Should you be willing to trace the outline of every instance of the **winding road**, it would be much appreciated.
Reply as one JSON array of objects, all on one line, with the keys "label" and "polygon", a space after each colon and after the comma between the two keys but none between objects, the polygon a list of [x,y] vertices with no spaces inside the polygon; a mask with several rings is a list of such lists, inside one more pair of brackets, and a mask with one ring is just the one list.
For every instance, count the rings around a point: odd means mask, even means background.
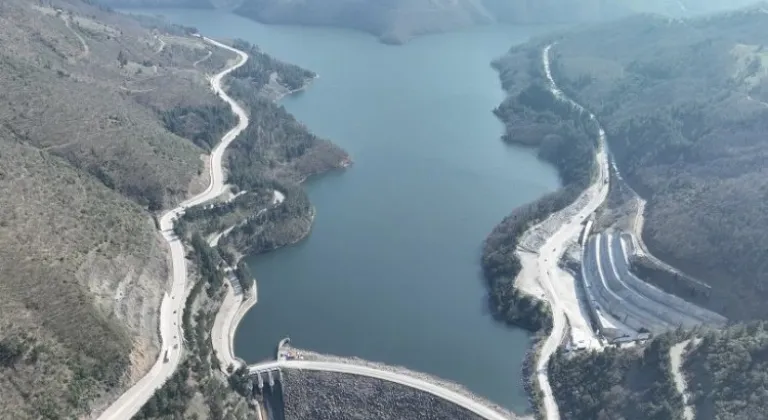
[{"label": "winding road", "polygon": [[487,420],[510,420],[510,415],[498,411],[470,397],[442,386],[423,379],[397,372],[349,363],[317,361],[289,360],[280,360],[249,366],[249,371],[254,374],[258,371],[264,371],[278,369],[291,369],[334,372],[368,377],[399,384],[428,393],[455,404],[466,409]]},{"label": "winding road", "polygon": [[252,306],[256,304],[257,300],[256,281],[246,295],[242,293],[236,294],[233,287],[228,288],[223,302],[214,320],[214,324],[211,334],[211,341],[214,352],[219,361],[221,371],[226,373],[231,365],[234,370],[240,368],[245,362],[235,356],[234,351],[234,338],[239,322]]},{"label": "winding road", "polygon": [[235,53],[239,56],[238,62],[211,78],[211,85],[215,93],[230,105],[232,110],[238,117],[238,124],[223,136],[221,140],[211,153],[210,180],[208,188],[199,194],[183,202],[177,207],[165,213],[160,219],[161,231],[170,248],[172,263],[172,282],[170,296],[167,292],[161,302],[159,328],[161,343],[160,355],[150,371],[102,413],[99,420],[122,420],[130,418],[138,412],[154,393],[156,389],[162,386],[172,375],[180,362],[183,344],[182,315],[187,296],[187,274],[184,247],[180,240],[173,233],[174,222],[188,208],[208,201],[223,193],[225,186],[225,177],[221,160],[227,147],[249,124],[247,113],[230,97],[225,93],[222,87],[223,78],[246,63],[248,55],[241,51],[208,38],[202,37],[206,42]]},{"label": "winding road", "polygon": [[[544,299],[550,303],[553,317],[553,328],[540,350],[536,368],[538,382],[543,395],[544,414],[547,420],[560,420],[559,410],[550,385],[547,368],[549,361],[565,337],[567,321],[564,308],[556,291],[557,285],[561,281],[558,277],[559,270],[558,262],[569,242],[581,232],[581,223],[603,203],[607,196],[609,188],[609,163],[604,129],[600,127],[596,159],[598,170],[593,182],[581,195],[587,199],[578,198],[574,203],[586,202],[576,214],[568,218],[541,246],[536,263],[539,268],[539,281],[544,291]],[[589,114],[591,119],[596,120],[595,116],[584,109],[581,105],[566,97],[558,87],[551,73],[549,53],[554,44],[550,44],[542,51],[542,61],[551,92],[558,100],[565,101],[578,110]]]},{"label": "winding road", "polygon": [[[248,292],[235,292],[234,281],[230,278],[230,285],[227,289],[225,297],[216,315],[211,335],[211,340],[214,352],[220,363],[220,369],[226,373],[231,365],[235,370],[245,363],[234,355],[234,336],[239,322],[251,307],[256,304],[258,298],[256,280]],[[209,245],[215,248],[221,238],[229,234],[238,225],[234,225],[209,238]],[[282,192],[274,190],[271,205],[280,205],[286,198]],[[264,208],[258,211],[257,216],[268,209]],[[228,201],[232,200],[245,191],[241,191]],[[228,271],[227,276],[233,276],[232,272]]]}]

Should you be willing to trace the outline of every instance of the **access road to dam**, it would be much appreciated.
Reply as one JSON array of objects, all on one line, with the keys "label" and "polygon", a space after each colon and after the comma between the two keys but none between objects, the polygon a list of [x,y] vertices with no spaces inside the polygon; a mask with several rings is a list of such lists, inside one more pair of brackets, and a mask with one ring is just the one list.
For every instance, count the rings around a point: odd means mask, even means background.
[{"label": "access road to dam", "polygon": [[165,213],[160,219],[160,227],[163,236],[169,245],[172,264],[172,278],[170,293],[166,293],[162,300],[160,309],[159,326],[161,347],[159,357],[148,373],[124,393],[99,416],[101,420],[120,420],[132,418],[152,396],[173,374],[181,361],[183,348],[183,327],[182,316],[187,297],[187,272],[184,247],[181,241],[172,232],[176,220],[186,209],[209,201],[219,196],[225,189],[225,177],[222,163],[224,152],[229,145],[250,123],[245,110],[226,94],[222,87],[223,78],[246,63],[248,55],[244,52],[208,38],[203,38],[206,42],[238,54],[238,62],[212,77],[210,81],[213,91],[231,106],[232,111],[238,116],[238,124],[225,134],[213,150],[210,159],[210,182],[205,191],[183,202],[175,208]]}]

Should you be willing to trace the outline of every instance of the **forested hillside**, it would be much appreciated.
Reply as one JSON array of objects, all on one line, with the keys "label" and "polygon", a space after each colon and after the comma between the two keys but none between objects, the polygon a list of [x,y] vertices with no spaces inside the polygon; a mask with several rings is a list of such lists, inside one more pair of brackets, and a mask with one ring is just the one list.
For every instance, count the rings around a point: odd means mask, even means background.
[{"label": "forested hillside", "polygon": [[707,306],[733,319],[767,318],[768,310],[764,303],[768,296],[765,251],[768,247],[766,200],[768,182],[764,174],[768,142],[764,136],[768,123],[768,56],[762,51],[767,41],[768,8],[758,6],[743,11],[684,21],[643,15],[536,41],[513,49],[501,62],[502,78],[513,84],[530,72],[526,63],[551,41],[559,40],[553,48],[553,71],[558,82],[567,93],[596,113],[607,131],[611,150],[621,172],[635,190],[648,201],[643,238],[655,256],[712,285],[713,289]]},{"label": "forested hillside", "polygon": [[747,325],[741,325],[722,331],[714,331],[703,335],[688,347],[683,367],[697,418],[701,420],[716,419],[743,420],[759,419],[768,417],[768,327],[764,321]]},{"label": "forested hillside", "polygon": [[[308,197],[299,184],[309,177],[343,166],[349,157],[344,151],[327,140],[318,138],[274,100],[308,85],[316,75],[312,72],[293,65],[281,62],[261,52],[258,48],[243,41],[236,41],[234,46],[249,53],[250,58],[247,64],[231,74],[227,88],[231,95],[245,105],[249,112],[250,126],[228,147],[227,158],[229,172],[227,182],[243,193],[230,203],[220,205],[209,211],[193,209],[183,217],[179,230],[188,235],[197,228],[202,234],[208,235],[234,227],[219,243],[219,250],[233,266],[238,255],[262,253],[298,241],[308,233],[313,219],[312,209]],[[275,190],[284,195],[283,203],[270,203]]]},{"label": "forested hillside", "polygon": [[[217,110],[220,100],[211,94],[204,72],[222,68],[231,56],[214,51],[202,62],[210,49],[201,40],[188,36],[189,30],[146,19],[139,22],[80,0],[0,0],[0,200],[3,210],[0,220],[0,408],[0,419],[82,418],[106,404],[147,370],[157,355],[157,310],[168,281],[167,248],[157,232],[152,215],[207,185],[202,157],[211,138],[188,139],[169,133],[162,117],[176,109],[195,107]],[[219,113],[209,135],[217,137],[231,120]]]},{"label": "forested hillside", "polygon": [[750,420],[768,418],[768,326],[762,321],[743,325],[736,325],[720,331],[708,330],[669,333],[658,337],[642,347],[622,349],[609,348],[604,351],[576,354],[558,354],[549,364],[550,379],[563,419],[633,420],[675,420],[683,418],[683,400],[674,383],[670,355],[671,346],[683,342],[681,372],[685,380],[689,403],[697,420]]},{"label": "forested hillside", "polygon": [[[766,318],[766,283],[765,270],[766,182],[763,176],[768,145],[764,135],[768,119],[767,60],[763,50],[768,38],[768,7],[759,5],[742,11],[683,21],[651,16],[638,16],[607,24],[543,37],[513,49],[495,64],[509,96],[496,112],[506,125],[505,141],[537,147],[540,153],[562,127],[575,121],[547,96],[540,55],[545,46],[554,42],[552,63],[556,81],[567,93],[595,113],[606,129],[612,153],[625,180],[648,201],[644,238],[655,255],[714,286],[707,304],[734,319]],[[682,367],[696,419],[764,419],[767,372],[765,322],[753,324],[732,326],[722,331],[676,332],[660,336],[642,347],[556,355],[549,365],[550,380],[563,419],[682,419],[684,403],[674,384],[670,353],[671,345],[690,339]],[[507,273],[515,273],[520,269],[513,254],[516,239],[537,212],[518,209],[489,235],[484,262],[489,279],[500,278],[496,269],[508,265]],[[491,288],[491,298],[503,297],[509,318],[538,328],[541,310],[532,311],[531,297],[516,295],[513,282],[506,280],[506,294]],[[552,161],[560,168],[589,166],[589,162],[567,153]],[[528,207],[541,209],[547,197]]]},{"label": "forested hillside", "polygon": [[683,418],[683,397],[677,392],[670,370],[670,348],[676,341],[673,334],[667,334],[654,340],[644,348],[617,349],[609,348],[603,351],[569,355],[561,352],[555,355],[549,366],[550,382],[560,409],[560,414],[563,420],[580,420],[584,419],[605,420],[674,420]]}]

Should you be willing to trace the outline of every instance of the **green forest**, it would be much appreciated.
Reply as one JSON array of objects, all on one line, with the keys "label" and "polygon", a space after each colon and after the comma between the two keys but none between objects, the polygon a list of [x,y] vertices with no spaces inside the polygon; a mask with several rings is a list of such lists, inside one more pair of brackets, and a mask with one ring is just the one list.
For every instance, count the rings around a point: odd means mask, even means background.
[{"label": "green forest", "polygon": [[310,132],[281,106],[265,94],[263,80],[274,72],[282,83],[291,83],[284,86],[291,90],[299,89],[311,81],[315,76],[313,72],[279,62],[264,54],[258,53],[256,47],[244,45],[238,46],[258,55],[253,65],[242,67],[233,73],[233,78],[228,87],[230,94],[249,109],[250,126],[230,146],[227,154],[229,173],[228,182],[247,192],[268,189],[280,191],[286,199],[278,205],[273,205],[267,212],[257,212],[243,220],[219,244],[223,254],[257,254],[296,242],[304,237],[311,227],[313,210],[306,194],[299,184],[307,178],[339,167],[347,157],[345,152],[327,140],[319,138]]},{"label": "green forest", "polygon": [[677,391],[670,372],[670,361],[669,350],[674,341],[672,335],[666,335],[653,340],[647,347],[625,349],[607,348],[603,351],[567,355],[561,351],[554,356],[549,365],[550,383],[559,404],[561,417],[565,420],[670,420],[682,418],[683,408],[682,396]]},{"label": "green forest", "polygon": [[685,358],[684,369],[691,393],[697,419],[749,420],[768,418],[768,325],[764,322],[756,322],[745,325],[738,325],[722,331],[714,331],[701,335],[699,342],[690,349]]},{"label": "green forest", "polygon": [[565,419],[644,420],[648,419],[675,420],[682,418],[683,402],[671,376],[670,349],[673,344],[686,342],[681,370],[686,382],[689,401],[697,420],[750,420],[768,418],[768,325],[763,321],[732,326],[722,330],[675,331],[660,336],[643,346],[623,349],[608,348],[603,351],[572,354],[560,352],[552,359],[549,366],[550,382],[558,402],[561,417]]},{"label": "green forest", "polygon": [[182,106],[161,112],[161,118],[166,128],[175,134],[192,141],[199,147],[209,152],[221,138],[224,133],[236,124],[235,117],[227,104],[221,104],[202,106]]},{"label": "green forest", "polygon": [[[249,125],[228,148],[225,158],[229,170],[227,183],[244,193],[231,202],[189,209],[177,227],[177,233],[189,239],[195,231],[204,236],[235,226],[219,243],[219,253],[233,265],[239,255],[266,252],[298,241],[306,235],[311,227],[313,210],[305,193],[299,184],[307,178],[339,167],[347,157],[345,152],[327,140],[318,138],[274,100],[275,82],[287,90],[296,90],[311,82],[315,76],[313,72],[276,60],[245,41],[236,40],[232,45],[249,53],[249,59],[245,65],[234,71],[226,81],[228,93],[245,106],[249,114]],[[209,106],[174,109],[163,114],[166,126],[177,133],[201,143],[201,147],[210,148],[224,132],[234,124],[234,120],[222,116],[223,108]],[[275,189],[285,196],[283,203],[272,203]]]},{"label": "green forest", "polygon": [[237,40],[233,43],[233,47],[245,52],[249,55],[249,60],[242,66],[230,74],[234,78],[247,80],[252,87],[258,91],[260,91],[270,82],[272,77],[277,77],[276,82],[285,87],[291,91],[299,89],[305,86],[309,80],[316,77],[315,73],[295,65],[282,62],[260,51],[258,47],[242,40]]},{"label": "green forest", "polygon": [[[736,321],[768,318],[768,283],[764,250],[768,248],[768,213],[766,206],[768,179],[763,175],[768,144],[764,134],[768,128],[768,57],[764,50],[767,15],[756,8],[699,19],[673,20],[650,16],[640,16],[577,31],[558,37],[558,42],[552,49],[554,74],[561,88],[596,114],[606,130],[611,152],[624,178],[647,202],[643,238],[653,254],[712,287],[712,292],[705,305]],[[504,62],[511,65],[547,39],[508,54]]]}]

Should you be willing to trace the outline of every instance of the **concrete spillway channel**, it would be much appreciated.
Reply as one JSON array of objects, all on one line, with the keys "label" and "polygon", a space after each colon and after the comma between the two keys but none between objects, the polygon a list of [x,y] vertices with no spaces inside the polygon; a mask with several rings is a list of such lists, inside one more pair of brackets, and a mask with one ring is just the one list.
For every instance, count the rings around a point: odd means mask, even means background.
[{"label": "concrete spillway channel", "polygon": [[706,324],[723,325],[726,320],[722,316],[697,306],[680,298],[664,292],[642,281],[630,272],[626,248],[619,235],[607,234],[597,234],[586,241],[583,258],[584,287],[588,289],[588,295],[594,302],[589,306],[593,311],[602,309],[623,322],[626,326],[636,330],[644,328],[657,333],[683,326],[689,328],[697,325]]},{"label": "concrete spillway channel", "polygon": [[627,287],[634,290],[638,293],[648,297],[662,305],[675,310],[688,318],[686,326],[702,324],[719,325],[717,326],[725,325],[727,319],[721,315],[703,308],[674,295],[665,292],[653,286],[637,277],[630,269],[628,253],[629,245],[623,235],[611,235],[609,239],[612,252],[613,260],[620,277],[625,283]]},{"label": "concrete spillway channel", "polygon": [[603,258],[600,252],[598,236],[592,236],[586,243],[583,262],[584,266],[585,282],[595,300],[595,307],[606,312],[630,328],[636,331],[644,328],[654,332],[666,331],[670,326],[660,322],[645,311],[626,301],[627,294],[622,292],[622,288],[613,282],[613,276],[605,272]]},{"label": "concrete spillway channel", "polygon": [[[678,313],[670,308],[656,302],[633,289],[629,288],[618,271],[615,265],[615,259],[611,245],[612,235],[599,234],[595,236],[598,243],[598,256],[600,259],[600,267],[602,272],[609,287],[621,297],[627,305],[632,307],[637,308],[638,312],[644,312],[648,318],[652,320],[654,325],[664,329],[672,329],[687,324],[689,320],[688,317]],[[648,328],[653,330],[656,328]]]}]

